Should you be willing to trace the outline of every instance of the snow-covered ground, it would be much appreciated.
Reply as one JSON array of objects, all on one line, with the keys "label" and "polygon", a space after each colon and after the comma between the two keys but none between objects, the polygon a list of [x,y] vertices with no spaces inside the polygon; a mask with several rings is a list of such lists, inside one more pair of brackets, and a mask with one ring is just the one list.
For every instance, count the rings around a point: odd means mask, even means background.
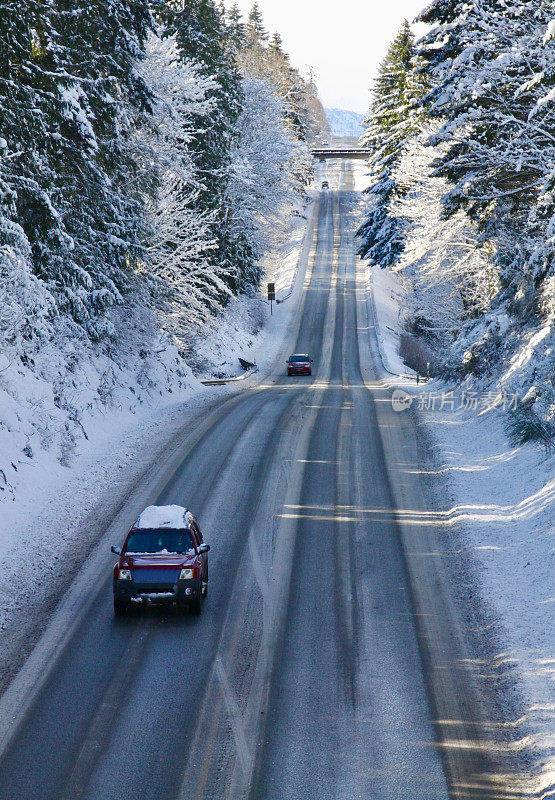
[{"label": "snow-covered ground", "polygon": [[[447,405],[444,411],[420,411],[420,419],[432,438],[436,463],[445,481],[444,513],[449,524],[447,530],[453,529],[452,566],[464,582],[469,561],[472,573],[478,578],[478,593],[499,621],[504,646],[498,652],[495,665],[500,670],[513,672],[524,702],[524,714],[518,724],[518,747],[535,762],[533,778],[524,780],[522,789],[535,790],[541,798],[555,783],[555,633],[554,629],[555,569],[553,554],[555,479],[555,457],[535,444],[512,446],[507,437],[500,412],[495,410],[451,411]],[[440,396],[450,388],[433,382],[425,387],[424,402],[428,403],[429,393],[435,392]],[[455,390],[458,406],[465,390]]]},{"label": "snow-covered ground", "polygon": [[415,379],[416,375],[409,367],[405,365],[399,353],[401,327],[400,322],[401,305],[403,297],[403,288],[397,276],[389,270],[384,270],[376,265],[367,265],[367,275],[371,288],[368,295],[373,303],[376,317],[379,321],[379,330],[380,334],[377,338],[383,365],[387,371],[394,375],[408,376]]},{"label": "snow-covered ground", "polygon": [[[239,297],[226,311],[225,315],[216,319],[209,335],[198,340],[195,344],[195,358],[199,368],[194,370],[203,378],[241,375],[238,356],[255,364],[261,372],[267,371],[275,359],[276,347],[282,339],[289,320],[291,306],[289,294],[293,289],[307,224],[312,226],[312,201],[308,204],[297,208],[292,219],[285,222],[278,236],[279,246],[269,251],[261,262],[265,275],[259,297]],[[268,282],[274,282],[277,302],[270,308],[266,291]]]},{"label": "snow-covered ground", "polygon": [[555,567],[553,560],[555,456],[536,444],[512,445],[506,433],[503,409],[494,407],[497,393],[477,392],[470,383],[455,388],[437,380],[418,385],[398,354],[400,308],[403,302],[403,289],[397,276],[388,270],[367,266],[367,274],[373,282],[373,302],[385,375],[401,375],[396,382],[413,397],[412,404],[427,441],[431,443],[433,464],[424,466],[434,472],[439,510],[445,515],[446,551],[458,595],[489,612],[501,640],[492,665],[514,684],[515,695],[521,697],[522,716],[517,722],[513,749],[521,754],[524,769],[522,776],[511,779],[524,797],[551,797],[555,786],[555,633],[554,629]]},{"label": "snow-covered ground", "polygon": [[[263,297],[241,297],[234,301],[214,328],[193,341],[195,370],[177,358],[176,350],[163,344],[157,358],[146,355],[143,375],[133,365],[110,377],[110,396],[99,399],[100,363],[79,368],[89,370],[89,386],[84,375],[74,374],[75,386],[88,395],[76,403],[80,415],[71,422],[65,405],[56,403],[54,381],[48,379],[48,369],[38,373],[17,364],[7,364],[0,376],[0,530],[0,632],[2,643],[3,684],[21,660],[21,648],[27,632],[36,637],[36,620],[54,606],[108,524],[138,484],[146,483],[145,476],[178,448],[179,437],[190,419],[215,398],[235,390],[235,384],[207,388],[201,382],[202,378],[239,373],[238,357],[257,362],[261,379],[280,353],[302,286],[311,238],[304,233],[313,226],[311,201],[284,225],[263,264],[269,280],[275,281],[278,299],[292,293],[291,300],[274,305],[273,314]],[[66,391],[75,391],[70,376]],[[106,367],[114,368],[114,361],[106,359]],[[49,354],[44,356],[47,367]]]}]

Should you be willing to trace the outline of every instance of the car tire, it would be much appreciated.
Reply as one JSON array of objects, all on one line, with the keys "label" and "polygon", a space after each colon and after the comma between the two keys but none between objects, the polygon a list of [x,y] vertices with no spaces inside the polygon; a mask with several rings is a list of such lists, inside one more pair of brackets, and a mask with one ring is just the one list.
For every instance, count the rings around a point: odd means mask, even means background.
[{"label": "car tire", "polygon": [[202,610],[202,594],[200,591],[198,595],[194,595],[190,603],[190,609],[191,613],[198,616]]},{"label": "car tire", "polygon": [[114,597],[113,606],[114,604],[114,615],[117,617],[124,617],[128,609],[128,603],[125,601]]}]

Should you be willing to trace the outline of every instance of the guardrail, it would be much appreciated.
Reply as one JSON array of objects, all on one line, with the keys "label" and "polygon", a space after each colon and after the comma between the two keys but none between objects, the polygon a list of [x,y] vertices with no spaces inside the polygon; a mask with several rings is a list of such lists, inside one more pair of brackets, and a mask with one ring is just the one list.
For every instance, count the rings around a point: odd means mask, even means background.
[{"label": "guardrail", "polygon": [[255,364],[254,367],[246,372],[240,376],[234,376],[223,378],[201,380],[200,383],[206,386],[223,385],[229,383],[239,382],[244,380],[254,373],[258,372],[258,368]]}]

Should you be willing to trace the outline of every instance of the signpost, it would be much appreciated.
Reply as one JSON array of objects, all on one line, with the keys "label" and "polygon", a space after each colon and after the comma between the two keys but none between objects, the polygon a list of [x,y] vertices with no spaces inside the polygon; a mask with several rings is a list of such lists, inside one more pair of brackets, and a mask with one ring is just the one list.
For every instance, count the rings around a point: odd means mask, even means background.
[{"label": "signpost", "polygon": [[268,300],[270,301],[271,309],[271,314],[273,314],[273,301],[275,301],[275,283],[268,283],[267,287],[268,293]]}]

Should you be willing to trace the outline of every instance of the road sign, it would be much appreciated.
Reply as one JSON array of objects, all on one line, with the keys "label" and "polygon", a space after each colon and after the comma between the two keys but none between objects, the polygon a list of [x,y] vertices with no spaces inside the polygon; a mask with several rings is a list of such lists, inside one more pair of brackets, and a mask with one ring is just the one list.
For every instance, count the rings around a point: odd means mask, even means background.
[{"label": "road sign", "polygon": [[273,303],[275,300],[275,283],[267,283],[268,297],[269,302],[270,300],[271,314],[273,314]]}]

